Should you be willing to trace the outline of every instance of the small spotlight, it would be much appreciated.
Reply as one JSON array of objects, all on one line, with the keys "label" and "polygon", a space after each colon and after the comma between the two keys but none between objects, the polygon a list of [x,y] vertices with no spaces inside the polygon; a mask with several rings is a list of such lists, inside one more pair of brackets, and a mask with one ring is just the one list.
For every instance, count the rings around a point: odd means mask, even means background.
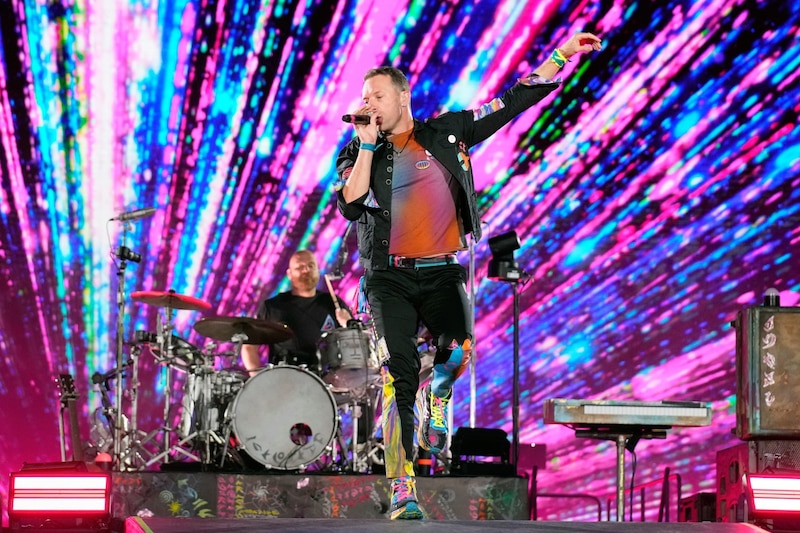
[{"label": "small spotlight", "polygon": [[[9,490],[9,521],[12,530],[27,528],[51,529],[78,528],[86,531],[107,529],[110,520],[111,473],[87,471],[85,467],[76,466],[72,469],[51,468],[51,463],[40,469],[34,465],[29,466],[30,470],[11,473],[11,480]],[[75,463],[65,463],[65,465],[75,465]]]},{"label": "small spotlight", "polygon": [[785,516],[800,517],[800,471],[793,473],[773,473],[745,474],[745,485],[747,489],[751,509],[754,516],[764,518],[779,516]]},{"label": "small spotlight", "polygon": [[516,232],[512,231],[489,238],[488,242],[492,255],[491,259],[488,266],[488,277],[496,280],[515,281],[520,279],[522,275],[517,262],[515,261],[513,252],[520,248],[520,243]]}]

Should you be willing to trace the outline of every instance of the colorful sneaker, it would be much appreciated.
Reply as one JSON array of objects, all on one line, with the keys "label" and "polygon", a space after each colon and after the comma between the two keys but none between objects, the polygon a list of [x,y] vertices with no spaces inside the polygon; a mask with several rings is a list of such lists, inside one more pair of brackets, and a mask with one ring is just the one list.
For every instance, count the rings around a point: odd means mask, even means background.
[{"label": "colorful sneaker", "polygon": [[403,476],[403,477],[392,479],[392,494],[390,512],[390,520],[400,519],[403,520],[424,519],[424,514],[417,501],[416,493],[415,478],[412,476]]},{"label": "colorful sneaker", "polygon": [[417,394],[417,408],[420,419],[418,427],[418,443],[420,447],[433,453],[438,453],[442,451],[447,439],[448,429],[447,425],[448,407],[452,394],[452,390],[448,391],[447,396],[443,398],[434,395],[429,383]]}]

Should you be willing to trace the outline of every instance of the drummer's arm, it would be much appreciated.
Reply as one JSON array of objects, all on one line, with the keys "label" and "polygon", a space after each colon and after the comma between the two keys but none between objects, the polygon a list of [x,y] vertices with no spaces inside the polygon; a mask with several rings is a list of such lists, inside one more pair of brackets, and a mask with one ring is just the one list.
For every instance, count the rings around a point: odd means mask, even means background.
[{"label": "drummer's arm", "polygon": [[354,318],[353,314],[351,312],[347,307],[345,303],[337,296],[336,298],[339,304],[335,312],[336,319],[340,326],[341,327],[347,327],[348,321]]},{"label": "drummer's arm", "polygon": [[245,369],[249,371],[250,376],[253,376],[261,366],[258,350],[260,345],[247,344],[243,344],[241,353],[242,355],[242,361]]},{"label": "drummer's arm", "polygon": [[340,308],[335,311],[337,321],[341,327],[347,327],[347,321],[353,318],[349,310],[343,307]]}]

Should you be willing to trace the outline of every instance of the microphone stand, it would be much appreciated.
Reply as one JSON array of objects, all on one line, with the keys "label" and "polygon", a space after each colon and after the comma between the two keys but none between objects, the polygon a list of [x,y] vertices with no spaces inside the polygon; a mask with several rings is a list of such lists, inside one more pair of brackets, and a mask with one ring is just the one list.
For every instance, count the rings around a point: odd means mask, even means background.
[{"label": "microphone stand", "polygon": [[125,219],[122,223],[122,233],[121,244],[117,249],[114,254],[119,261],[119,266],[117,270],[117,303],[115,360],[116,368],[120,373],[116,376],[115,387],[115,400],[114,445],[114,464],[118,471],[122,471],[122,441],[124,429],[124,418],[122,410],[123,382],[121,371],[125,365],[123,352],[124,340],[125,296],[125,279],[124,275],[127,268],[127,261],[137,263],[141,260],[141,256],[133,252],[126,246],[127,234],[131,227],[130,223]]},{"label": "microphone stand", "polygon": [[[123,366],[124,323],[125,303],[124,305],[125,283],[124,275],[127,267],[127,260],[124,254],[118,253],[126,247],[127,232],[130,228],[129,222],[122,222],[122,243],[115,255],[120,261],[117,271],[117,300],[116,330],[115,366],[118,370]],[[121,450],[123,427],[122,399],[123,393],[123,380],[119,374],[115,381],[115,412],[114,435],[114,463],[118,471],[122,471],[121,457],[122,449]]]},{"label": "microphone stand", "polygon": [[512,284],[513,294],[513,381],[512,404],[512,463],[516,469],[519,457],[519,440],[520,422],[519,418],[520,404],[520,343],[519,338],[520,306],[520,295],[521,289],[530,278],[526,272],[513,268],[502,277],[494,278],[498,281],[502,281]]},{"label": "microphone stand", "polygon": [[477,355],[476,351],[477,341],[475,337],[475,304],[477,296],[477,292],[475,270],[475,241],[474,237],[470,236],[469,243],[469,263],[468,278],[470,290],[470,306],[469,304],[471,330],[473,333],[472,352],[469,364],[469,390],[470,394],[469,409],[469,428],[475,428],[476,422],[476,393]]},{"label": "microphone stand", "polygon": [[512,442],[513,464],[516,472],[516,467],[519,462],[519,435],[520,423],[519,419],[520,403],[520,350],[519,331],[520,309],[520,280],[515,280],[512,287],[514,292],[513,303],[513,392],[512,415]]}]

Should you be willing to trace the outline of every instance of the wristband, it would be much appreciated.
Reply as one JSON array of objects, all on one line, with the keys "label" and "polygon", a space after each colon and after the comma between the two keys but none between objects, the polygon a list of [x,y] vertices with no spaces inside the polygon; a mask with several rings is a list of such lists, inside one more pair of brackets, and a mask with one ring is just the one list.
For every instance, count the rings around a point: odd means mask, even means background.
[{"label": "wristband", "polygon": [[559,48],[556,48],[552,53],[550,59],[558,68],[563,68],[569,59],[563,54]]},{"label": "wristband", "polygon": [[361,143],[359,149],[369,151],[371,152],[375,152],[377,147],[376,144],[368,143]]}]

